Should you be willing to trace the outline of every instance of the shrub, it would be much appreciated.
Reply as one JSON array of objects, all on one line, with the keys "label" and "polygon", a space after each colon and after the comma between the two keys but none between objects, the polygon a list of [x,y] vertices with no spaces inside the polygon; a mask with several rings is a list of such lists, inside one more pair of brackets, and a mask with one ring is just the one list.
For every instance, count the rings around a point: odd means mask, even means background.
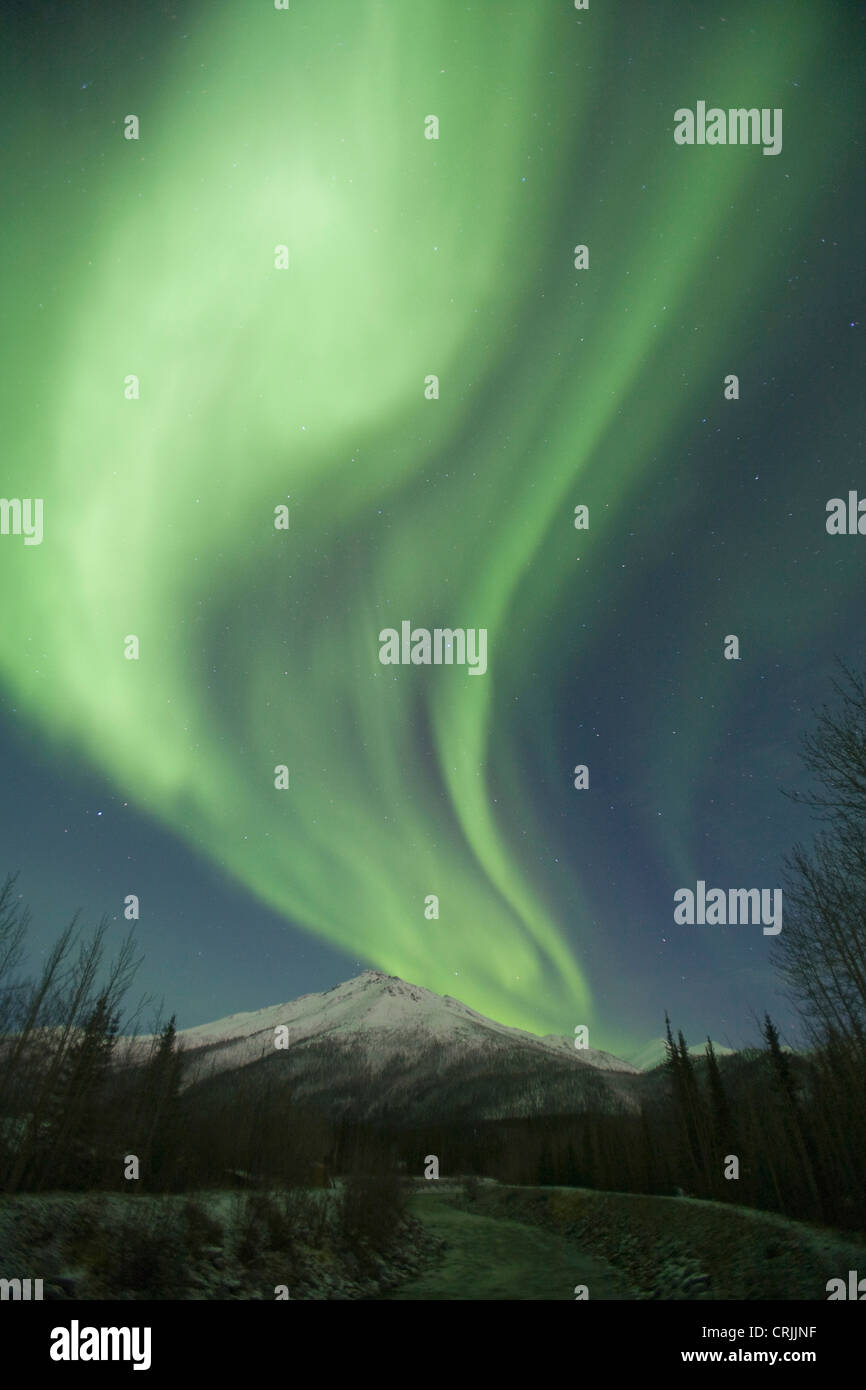
[{"label": "shrub", "polygon": [[397,1173],[387,1170],[379,1176],[354,1174],[346,1177],[339,1205],[339,1217],[342,1230],[352,1243],[361,1241],[378,1250],[388,1246],[405,1215],[405,1193],[403,1185]]},{"label": "shrub", "polygon": [[281,1194],[281,1208],[290,1231],[292,1240],[309,1244],[314,1247],[320,1246],[330,1226],[330,1203],[326,1194],[298,1188],[291,1188]]},{"label": "shrub", "polygon": [[149,1198],[129,1198],[131,1208],[121,1213],[115,1208],[106,1208],[101,1221],[78,1246],[78,1253],[102,1296],[110,1298],[167,1299],[183,1296],[186,1280],[186,1261],[182,1226],[178,1212],[169,1205]]},{"label": "shrub", "polygon": [[251,1265],[266,1251],[286,1252],[291,1248],[295,1235],[292,1223],[284,1205],[280,1205],[270,1195],[263,1193],[246,1193],[236,1202],[233,1225],[233,1249],[238,1259],[245,1265]]},{"label": "shrub", "polygon": [[473,1174],[466,1177],[463,1182],[463,1195],[466,1200],[473,1203],[477,1200],[480,1185],[477,1177]]},{"label": "shrub", "polygon": [[224,1239],[224,1232],[221,1224],[207,1209],[197,1197],[189,1196],[183,1206],[183,1219],[185,1223],[186,1241],[189,1250],[197,1257],[201,1256],[202,1249],[206,1246],[221,1246]]}]

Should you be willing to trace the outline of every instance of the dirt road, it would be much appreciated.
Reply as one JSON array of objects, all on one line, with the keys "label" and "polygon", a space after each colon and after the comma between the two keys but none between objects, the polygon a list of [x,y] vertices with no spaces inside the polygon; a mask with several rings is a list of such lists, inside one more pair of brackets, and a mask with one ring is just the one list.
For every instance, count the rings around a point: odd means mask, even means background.
[{"label": "dirt road", "polygon": [[413,1200],[410,1213],[447,1242],[442,1258],[431,1271],[387,1295],[390,1300],[460,1301],[473,1300],[575,1300],[575,1285],[587,1285],[590,1300],[630,1300],[636,1296],[627,1283],[608,1262],[583,1253],[574,1243],[554,1234],[529,1225],[474,1214],[451,1206],[446,1198],[428,1194]]}]

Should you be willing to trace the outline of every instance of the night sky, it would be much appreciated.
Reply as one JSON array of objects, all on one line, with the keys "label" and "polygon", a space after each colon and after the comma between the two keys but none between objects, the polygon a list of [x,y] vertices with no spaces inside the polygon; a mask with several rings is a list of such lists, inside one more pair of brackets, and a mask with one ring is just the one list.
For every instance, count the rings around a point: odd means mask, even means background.
[{"label": "night sky", "polygon": [[[863,537],[826,534],[826,502],[865,487],[862,413],[864,13],[856,4],[613,0],[486,3],[313,0],[182,3],[7,5],[3,23],[5,159],[1,497],[45,499],[42,544],[0,534],[0,873],[14,870],[33,913],[32,962],[76,909],[123,939],[125,895],[140,895],[138,991],[161,997],[181,1028],[324,989],[371,966],[458,998],[504,1023],[562,1035],[589,1023],[590,1045],[623,1053],[662,1033],[665,1009],[690,1040],[745,1044],[765,1008],[791,1029],[761,925],[676,926],[672,912],[678,887],[781,887],[784,856],[815,824],[780,791],[804,786],[797,744],[831,691],[835,658],[863,668]],[[707,106],[783,109],[783,147],[675,145],[675,110]],[[486,628],[488,669],[380,664],[380,629]],[[739,636],[740,661],[723,659],[726,635]],[[589,765],[589,790],[573,788],[575,765]],[[439,895],[439,920],[424,918],[426,895]],[[589,506],[589,530],[574,529],[577,505]],[[275,766],[289,767],[289,789],[274,788]],[[139,117],[139,140],[123,137],[128,114]],[[576,245],[589,247],[589,268],[574,269]],[[139,638],[139,660],[124,658],[127,635]],[[732,372],[741,398],[723,398]]]}]

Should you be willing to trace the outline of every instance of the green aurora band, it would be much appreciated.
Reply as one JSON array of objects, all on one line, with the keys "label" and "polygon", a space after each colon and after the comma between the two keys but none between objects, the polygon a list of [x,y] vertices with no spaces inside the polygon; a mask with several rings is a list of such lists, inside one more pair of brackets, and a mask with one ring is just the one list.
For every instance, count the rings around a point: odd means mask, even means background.
[{"label": "green aurora band", "polygon": [[[0,679],[50,748],[78,757],[291,921],[387,971],[445,993],[514,1026],[561,1033],[595,1019],[588,983],[524,844],[537,836],[513,712],[530,672],[556,668],[559,650],[580,648],[572,616],[556,605],[575,568],[574,504],[598,497],[584,550],[588,567],[687,412],[717,395],[776,238],[809,199],[808,185],[785,177],[795,129],[789,74],[821,61],[822,34],[808,8],[786,11],[783,31],[751,7],[734,7],[739,40],[687,64],[650,25],[634,42],[657,72],[651,94],[625,75],[604,7],[409,5],[368,3],[270,9],[215,4],[158,73],[111,92],[114,119],[58,133],[56,163],[34,188],[31,219],[6,231],[23,272],[8,294],[16,361],[3,386],[11,439],[3,471],[2,495],[45,498],[43,545],[0,544],[2,592],[15,595],[0,630]],[[673,109],[704,95],[724,106],[785,107],[785,150],[771,159],[756,149],[679,149],[672,143]],[[487,627],[489,671],[380,666],[378,632],[407,618],[419,626]],[[689,299],[712,304],[716,334],[683,344],[681,325]],[[736,237],[745,209],[770,185],[759,236]],[[87,203],[62,186],[69,158],[87,162]],[[63,266],[46,270],[45,224],[63,231]],[[585,915],[577,862],[571,865],[575,939]],[[121,138],[128,112],[141,117],[140,142]],[[590,270],[573,270],[573,245],[590,245]],[[274,531],[274,507],[290,505],[290,531]],[[439,894],[441,919],[424,920],[424,897]],[[291,789],[274,790],[274,766],[289,765]],[[123,398],[126,374],[139,375],[141,400]],[[125,635],[140,638],[140,661],[123,659]],[[274,246],[290,246],[290,270],[274,269]],[[439,116],[440,140],[422,138],[427,114]],[[424,378],[439,375],[441,399],[424,399]],[[735,239],[737,276],[718,273]],[[45,119],[24,104],[20,127]]]}]

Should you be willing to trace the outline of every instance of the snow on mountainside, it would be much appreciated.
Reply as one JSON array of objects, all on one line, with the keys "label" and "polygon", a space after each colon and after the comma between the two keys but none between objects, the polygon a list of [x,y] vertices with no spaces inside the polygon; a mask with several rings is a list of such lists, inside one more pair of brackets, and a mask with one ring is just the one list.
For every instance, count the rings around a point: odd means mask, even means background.
[{"label": "snow on mountainside", "polygon": [[404,1058],[427,1056],[433,1047],[440,1052],[459,1052],[461,1056],[500,1050],[497,1043],[541,1059],[546,1056],[601,1071],[637,1074],[640,1069],[607,1053],[590,1049],[575,1050],[573,1039],[550,1035],[543,1038],[486,1018],[459,1001],[371,969],[360,975],[321,994],[305,995],[290,1002],[232,1016],[180,1032],[178,1040],[188,1057],[206,1052],[209,1072],[234,1069],[273,1054],[275,1029],[282,1024],[288,1028],[290,1048],[327,1041],[361,1044],[368,1064],[387,1066],[398,1052]]},{"label": "snow on mountainside", "polygon": [[[662,1064],[666,1058],[666,1044],[664,1038],[657,1038],[648,1043],[636,1053],[629,1054],[629,1061],[634,1067],[642,1072],[647,1072]],[[714,1051],[717,1057],[732,1056],[735,1050],[713,1042]],[[697,1058],[705,1056],[705,1044],[696,1045],[688,1047],[689,1055]]]}]

